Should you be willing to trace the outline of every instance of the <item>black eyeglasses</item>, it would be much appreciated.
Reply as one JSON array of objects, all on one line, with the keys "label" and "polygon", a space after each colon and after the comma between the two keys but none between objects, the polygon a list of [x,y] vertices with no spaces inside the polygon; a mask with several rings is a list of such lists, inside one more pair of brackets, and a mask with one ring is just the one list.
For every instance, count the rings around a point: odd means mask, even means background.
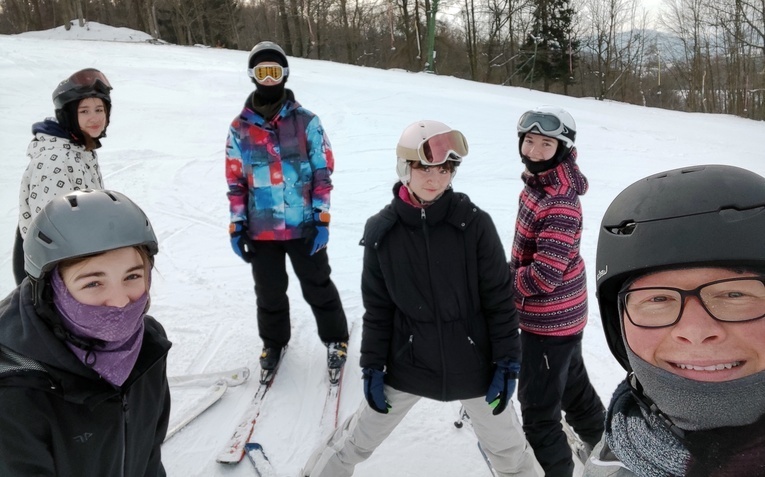
[{"label": "black eyeglasses", "polygon": [[726,279],[709,282],[691,290],[667,287],[650,287],[625,290],[619,292],[618,296],[622,308],[633,325],[643,328],[658,328],[672,326],[680,320],[687,298],[692,297],[698,298],[706,312],[716,320],[723,322],[744,322],[756,320],[765,317],[765,276]]}]

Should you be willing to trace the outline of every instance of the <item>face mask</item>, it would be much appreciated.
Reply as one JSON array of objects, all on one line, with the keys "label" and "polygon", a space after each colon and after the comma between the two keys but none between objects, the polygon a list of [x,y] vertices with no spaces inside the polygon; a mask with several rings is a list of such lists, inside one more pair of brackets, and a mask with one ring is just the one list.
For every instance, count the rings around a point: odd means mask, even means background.
[{"label": "face mask", "polygon": [[765,395],[762,391],[765,384],[765,370],[737,380],[722,382],[704,382],[688,379],[659,368],[645,361],[633,353],[627,345],[628,359],[646,397],[653,401],[661,412],[671,419],[673,423],[682,429],[690,431],[702,430],[730,426],[743,426],[753,423],[765,414]]},{"label": "face mask", "polygon": [[139,299],[121,308],[108,306],[94,306],[80,303],[70,293],[56,268],[52,272],[51,282],[54,294],[53,302],[61,317],[62,326],[73,335],[86,340],[100,342],[89,349],[84,349],[69,342],[66,343],[72,352],[86,365],[94,369],[106,380],[115,385],[122,385],[130,373],[137,359],[142,343],[144,327],[144,315],[146,311],[149,298],[148,292],[143,294]]}]

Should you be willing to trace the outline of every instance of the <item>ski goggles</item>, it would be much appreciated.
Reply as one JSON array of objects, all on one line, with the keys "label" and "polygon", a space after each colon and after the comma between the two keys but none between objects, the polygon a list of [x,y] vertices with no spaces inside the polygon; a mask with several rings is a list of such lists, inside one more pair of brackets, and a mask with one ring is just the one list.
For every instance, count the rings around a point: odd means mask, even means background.
[{"label": "ski goggles", "polygon": [[248,70],[248,75],[260,84],[270,78],[272,81],[279,82],[289,73],[289,69],[280,65],[259,64]]},{"label": "ski goggles", "polygon": [[423,140],[416,149],[407,148],[400,145],[397,148],[397,156],[407,161],[419,162],[427,166],[432,166],[444,164],[448,159],[457,162],[461,162],[463,157],[468,154],[468,147],[467,142],[463,134],[459,131],[455,130],[440,133]]},{"label": "ski goggles", "polygon": [[59,109],[63,108],[66,103],[88,96],[94,96],[109,100],[109,91],[113,88],[105,75],[98,70],[93,68],[88,68],[79,71],[73,74],[68,78],[60,83],[54,91],[52,96],[55,108]]},{"label": "ski goggles", "polygon": [[107,93],[112,87],[105,75],[98,70],[93,68],[87,68],[89,69],[84,69],[75,73],[67,80],[73,87],[84,88],[93,88],[102,90]]},{"label": "ski goggles", "polygon": [[556,115],[548,113],[535,111],[528,111],[522,115],[518,122],[517,128],[519,133],[525,133],[531,131],[536,128],[541,134],[554,137],[559,135],[565,131],[566,127]]}]

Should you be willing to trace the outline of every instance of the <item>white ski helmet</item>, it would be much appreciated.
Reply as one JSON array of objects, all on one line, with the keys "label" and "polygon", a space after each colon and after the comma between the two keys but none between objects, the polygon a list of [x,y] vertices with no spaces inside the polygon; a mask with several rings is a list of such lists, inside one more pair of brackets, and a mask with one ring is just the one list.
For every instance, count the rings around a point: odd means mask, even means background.
[{"label": "white ski helmet", "polygon": [[[421,120],[406,127],[399,140],[396,148],[397,160],[396,172],[402,183],[406,185],[411,179],[411,162],[420,162],[425,165],[439,165],[444,163],[448,160],[455,162],[455,166],[460,164],[464,156],[468,155],[468,144],[463,134],[459,131],[453,129],[441,122],[430,120]],[[437,137],[438,141],[434,141]]]}]

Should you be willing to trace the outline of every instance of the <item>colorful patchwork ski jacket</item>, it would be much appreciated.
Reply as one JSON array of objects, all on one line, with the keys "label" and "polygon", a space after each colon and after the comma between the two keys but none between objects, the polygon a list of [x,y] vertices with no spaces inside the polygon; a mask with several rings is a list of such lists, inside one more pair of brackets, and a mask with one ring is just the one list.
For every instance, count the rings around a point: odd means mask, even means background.
[{"label": "colorful patchwork ski jacket", "polygon": [[230,204],[231,222],[245,222],[250,239],[282,241],[310,237],[319,214],[329,212],[332,185],[330,177],[334,168],[334,159],[329,141],[318,116],[304,108],[296,101],[291,91],[287,90],[287,98],[280,111],[270,122],[246,105],[230,127],[226,147],[226,177],[229,189],[227,194]]},{"label": "colorful patchwork ski jacket", "polygon": [[582,210],[579,197],[587,191],[589,183],[576,164],[576,149],[555,168],[536,175],[524,170],[522,178],[526,185],[520,195],[515,234],[512,248],[510,266],[514,271],[513,283],[521,330],[541,335],[568,336],[582,332],[587,320],[587,298],[585,265],[580,253],[580,243],[582,231]]}]

